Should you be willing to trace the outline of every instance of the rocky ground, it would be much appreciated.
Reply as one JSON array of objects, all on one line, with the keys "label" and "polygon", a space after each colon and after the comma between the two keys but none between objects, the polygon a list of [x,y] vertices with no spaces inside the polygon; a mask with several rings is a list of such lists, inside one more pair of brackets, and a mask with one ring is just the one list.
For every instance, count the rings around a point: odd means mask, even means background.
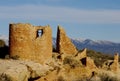
[{"label": "rocky ground", "polygon": [[38,64],[40,63],[36,63],[31,61],[27,61],[13,60],[12,59],[6,60],[0,59],[0,81],[26,81],[31,80],[35,81],[34,80],[45,75],[49,72],[50,68],[50,67],[43,65]]},{"label": "rocky ground", "polygon": [[74,55],[64,54],[53,53],[53,57],[46,61],[46,63],[42,64],[31,61],[25,60],[24,61],[19,59],[18,60],[14,59],[15,60],[8,58],[10,59],[0,59],[0,81],[120,81],[119,75],[120,76],[119,66],[116,67],[116,65],[119,65],[117,61],[119,56],[115,55],[115,59],[108,62],[103,63],[104,65],[104,67],[98,67],[94,64],[94,60],[93,60],[85,54],[87,49],[82,50],[84,51],[78,53]]}]

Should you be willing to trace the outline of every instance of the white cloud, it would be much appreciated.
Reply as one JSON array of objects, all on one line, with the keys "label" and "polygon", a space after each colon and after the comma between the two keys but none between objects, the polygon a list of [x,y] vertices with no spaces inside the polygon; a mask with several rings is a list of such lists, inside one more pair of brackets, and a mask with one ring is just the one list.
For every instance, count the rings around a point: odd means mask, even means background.
[{"label": "white cloud", "polygon": [[60,21],[65,22],[82,23],[120,23],[120,10],[86,10],[78,9],[63,7],[56,7],[41,5],[23,5],[19,6],[0,6],[0,19],[10,19],[8,18],[16,19],[20,19],[24,20],[29,19],[34,20],[38,19],[45,20]]}]

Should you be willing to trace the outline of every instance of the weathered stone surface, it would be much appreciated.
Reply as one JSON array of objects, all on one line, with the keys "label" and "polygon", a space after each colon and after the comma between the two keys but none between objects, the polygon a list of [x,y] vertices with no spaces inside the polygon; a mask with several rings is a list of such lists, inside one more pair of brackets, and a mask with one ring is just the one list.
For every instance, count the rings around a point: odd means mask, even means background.
[{"label": "weathered stone surface", "polygon": [[9,40],[10,52],[10,56],[13,57],[17,56],[21,58],[22,59],[27,59],[32,60],[36,62],[43,63],[48,59],[52,57],[52,32],[50,27],[48,26],[43,27],[41,26],[33,26],[29,24],[23,24],[19,23],[17,24],[10,24],[10,27],[9,32],[10,30],[9,36]]},{"label": "weathered stone surface", "polygon": [[114,60],[112,64],[110,65],[110,69],[115,72],[117,72],[119,69],[119,54],[118,53],[114,55]]},{"label": "weathered stone surface", "polygon": [[118,53],[114,55],[114,60],[108,60],[104,62],[102,68],[106,70],[109,70],[114,72],[118,72],[119,70],[119,54]]},{"label": "weathered stone surface", "polygon": [[76,59],[81,61],[82,63],[82,64],[91,69],[93,69],[97,68],[94,62],[94,60],[87,56],[87,49],[85,47],[85,50],[84,48],[82,52],[77,52],[79,53],[75,55],[75,57]]},{"label": "weathered stone surface", "polygon": [[71,41],[67,36],[63,28],[59,26],[58,25],[57,38],[57,46],[56,44],[57,48],[57,52],[61,54],[76,54],[77,53],[77,49],[76,48]]},{"label": "weathered stone surface", "polygon": [[55,79],[58,77],[57,71],[56,73],[56,69],[55,71],[53,71],[44,77],[42,77],[34,81],[59,81]]},{"label": "weathered stone surface", "polygon": [[113,60],[109,60],[105,61],[102,65],[102,69],[106,70],[110,70],[110,66],[113,62]]},{"label": "weathered stone surface", "polygon": [[13,60],[0,60],[0,81],[28,81],[28,79],[32,79],[34,81],[35,78],[38,78],[43,76],[46,75],[47,71],[48,73],[50,69],[48,66],[43,66],[38,63],[33,62],[31,61],[27,61]]},{"label": "weathered stone surface", "polygon": [[82,64],[86,66],[88,68],[92,70],[92,69],[96,69],[97,68],[94,62],[94,60],[89,57],[86,57],[81,59]]},{"label": "weathered stone surface", "polygon": [[94,62],[94,60],[89,57],[87,57],[86,60],[86,67],[88,67],[90,69],[96,69],[97,68]]},{"label": "weathered stone surface", "polygon": [[78,59],[79,60],[87,57],[87,52],[86,54],[87,50],[86,47],[82,52],[78,52],[78,53],[79,54],[75,55],[76,59]]}]

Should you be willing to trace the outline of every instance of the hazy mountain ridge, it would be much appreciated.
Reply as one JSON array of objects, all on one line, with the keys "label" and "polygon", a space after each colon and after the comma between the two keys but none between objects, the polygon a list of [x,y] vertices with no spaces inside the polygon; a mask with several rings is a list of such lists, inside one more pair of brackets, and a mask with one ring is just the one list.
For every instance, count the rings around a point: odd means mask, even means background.
[{"label": "hazy mountain ridge", "polygon": [[[106,41],[100,40],[94,41],[90,39],[74,39],[72,38],[71,40],[73,43],[77,48],[77,49],[81,49],[86,48],[100,52],[111,54],[113,54],[117,52],[120,53],[120,43],[115,43],[110,41]],[[55,46],[56,42],[56,38],[53,38],[53,44],[56,48],[56,44]]]},{"label": "hazy mountain ridge", "polygon": [[[115,43],[110,41],[106,41],[100,40],[94,41],[90,39],[83,39],[77,38],[79,39],[74,39],[72,38],[71,40],[73,43],[77,48],[77,49],[81,49],[86,48],[100,52],[106,53],[113,54],[117,52],[120,53],[120,43]],[[0,35],[0,39],[4,40],[6,44],[7,45],[8,45],[8,41],[9,41],[7,36],[3,35]],[[56,38],[53,37],[53,41],[51,42],[53,42],[53,46],[56,47]]]}]

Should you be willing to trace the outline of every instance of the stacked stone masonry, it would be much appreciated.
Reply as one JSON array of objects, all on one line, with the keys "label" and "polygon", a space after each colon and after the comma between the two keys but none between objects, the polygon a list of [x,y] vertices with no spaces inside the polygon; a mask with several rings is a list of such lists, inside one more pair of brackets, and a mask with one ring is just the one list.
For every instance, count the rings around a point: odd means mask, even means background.
[{"label": "stacked stone masonry", "polygon": [[117,72],[119,69],[119,54],[118,53],[114,55],[114,59],[112,64],[110,65],[110,69],[115,72]]},{"label": "stacked stone masonry", "polygon": [[22,59],[27,59],[35,61],[41,63],[43,63],[48,59],[52,57],[52,32],[50,27],[48,26],[43,27],[41,26],[33,26],[29,24],[23,24],[20,23],[16,24],[10,24],[9,35],[9,40],[10,52],[10,56],[13,57],[17,56],[21,58]]},{"label": "stacked stone masonry", "polygon": [[58,26],[57,37],[57,42],[56,40],[57,44],[56,47],[57,45],[57,52],[61,54],[76,54],[78,52],[76,48],[71,41],[67,36],[66,33],[62,27]]}]

